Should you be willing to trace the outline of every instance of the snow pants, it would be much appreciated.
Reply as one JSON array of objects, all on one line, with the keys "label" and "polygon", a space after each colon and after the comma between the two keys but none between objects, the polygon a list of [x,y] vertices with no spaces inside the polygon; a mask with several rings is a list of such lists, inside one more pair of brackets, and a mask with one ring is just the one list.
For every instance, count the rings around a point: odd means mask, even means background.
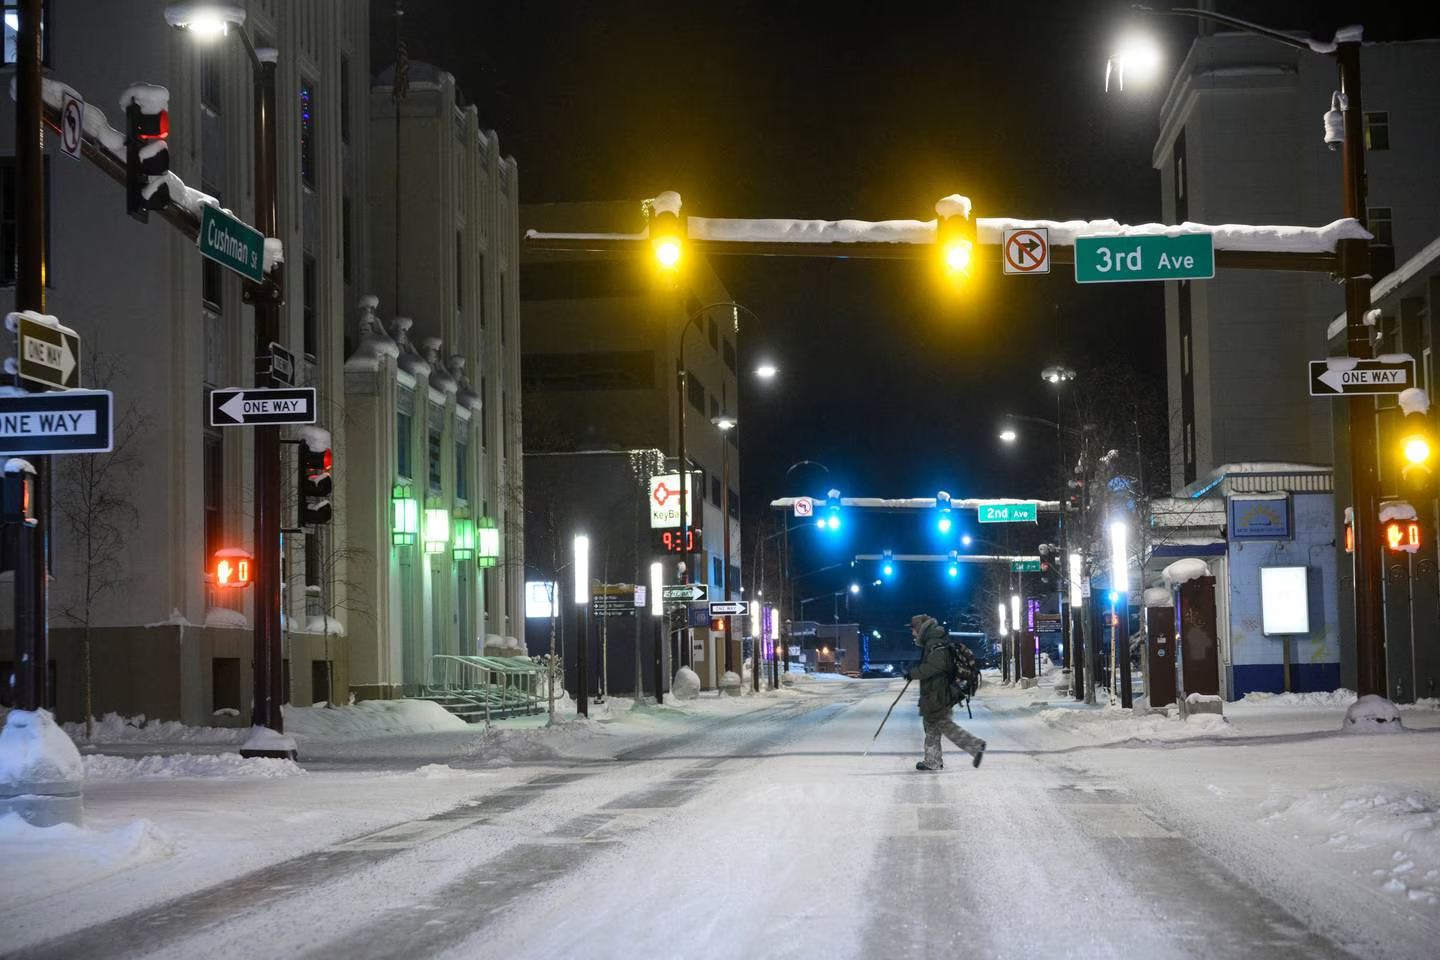
[{"label": "snow pants", "polygon": [[927,766],[938,769],[942,764],[942,734],[958,747],[973,756],[983,749],[984,741],[974,736],[954,722],[950,714],[948,712],[938,715],[922,715],[924,734],[924,761]]}]

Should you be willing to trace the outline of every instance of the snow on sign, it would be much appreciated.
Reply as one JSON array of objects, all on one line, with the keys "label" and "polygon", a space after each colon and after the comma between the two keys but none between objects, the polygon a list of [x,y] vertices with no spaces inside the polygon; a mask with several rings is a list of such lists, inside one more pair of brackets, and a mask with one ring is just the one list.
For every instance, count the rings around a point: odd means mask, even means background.
[{"label": "snow on sign", "polygon": [[1003,274],[1048,274],[1050,270],[1048,228],[1007,229],[1003,233]]},{"label": "snow on sign", "polygon": [[29,395],[0,397],[0,454],[15,455],[106,452],[113,448],[113,396],[110,391],[69,390]]},{"label": "snow on sign", "polygon": [[1329,360],[1310,361],[1310,396],[1333,396],[1359,394],[1398,394],[1415,384],[1415,362],[1412,357],[1391,357],[1376,359],[1333,358]]},{"label": "snow on sign", "polygon": [[210,408],[212,426],[298,424],[314,423],[316,419],[316,388],[229,388],[212,390]]}]

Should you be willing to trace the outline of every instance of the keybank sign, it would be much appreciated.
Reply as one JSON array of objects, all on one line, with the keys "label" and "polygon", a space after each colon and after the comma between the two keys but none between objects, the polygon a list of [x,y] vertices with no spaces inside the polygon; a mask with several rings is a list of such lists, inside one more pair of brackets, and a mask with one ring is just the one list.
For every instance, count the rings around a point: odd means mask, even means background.
[{"label": "keybank sign", "polygon": [[200,253],[256,283],[261,283],[264,278],[263,259],[263,237],[261,233],[242,221],[209,204],[202,205],[201,223],[197,243]]}]

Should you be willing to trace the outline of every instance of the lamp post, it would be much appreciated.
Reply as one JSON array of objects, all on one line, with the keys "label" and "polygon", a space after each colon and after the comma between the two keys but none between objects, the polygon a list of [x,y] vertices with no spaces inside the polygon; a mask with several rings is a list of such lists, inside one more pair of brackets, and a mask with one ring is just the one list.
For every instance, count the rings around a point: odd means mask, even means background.
[{"label": "lamp post", "polygon": [[[254,506],[253,540],[256,559],[255,593],[253,726],[283,733],[282,703],[284,698],[280,622],[280,427],[272,425],[252,427],[254,440],[253,464]],[[236,4],[215,5],[179,3],[166,7],[165,18],[173,26],[206,38],[234,33],[246,51],[251,64],[254,87],[254,183],[256,227],[266,239],[278,236],[277,200],[276,86],[277,54],[271,47],[257,50],[244,26],[245,10]],[[280,340],[280,307],[284,299],[281,266],[276,264],[262,284],[245,283],[244,299],[254,307],[254,353],[257,358],[269,355],[271,343]],[[295,757],[293,745],[286,749],[241,749],[242,756]],[[261,375],[257,364],[255,386],[269,386],[268,377]]]},{"label": "lamp post", "polygon": [[[711,423],[720,433],[722,456],[721,520],[723,531],[722,588],[725,600],[731,600],[730,570],[731,566],[731,528],[729,512],[729,431],[736,427],[736,419],[722,415],[711,419]],[[733,617],[727,616],[725,620],[724,641],[725,649],[724,664],[726,673],[734,673],[734,659],[731,645]]]},{"label": "lamp post", "polygon": [[[1377,430],[1373,397],[1354,394],[1348,398],[1348,418],[1354,546],[1352,554],[1355,596],[1354,605],[1358,695],[1385,695],[1384,618],[1378,508]],[[1365,225],[1365,173],[1360,70],[1361,30],[1350,27],[1338,33],[1333,43],[1323,44],[1209,10],[1182,7],[1165,10],[1136,6],[1141,13],[1185,16],[1212,21],[1292,47],[1335,58],[1339,87],[1331,113],[1326,115],[1327,144],[1340,147],[1343,215]],[[1369,327],[1364,322],[1364,313],[1369,309],[1371,288],[1369,245],[1363,238],[1344,239],[1337,242],[1337,253],[1345,289],[1347,353],[1350,358],[1369,359],[1374,356]],[[1343,124],[1343,135],[1333,128]]]},{"label": "lamp post", "polygon": [[577,534],[573,539],[574,600],[577,607],[578,634],[577,653],[577,715],[588,717],[589,602],[589,558],[590,546],[589,537]]},{"label": "lamp post", "polygon": [[[1065,459],[1063,447],[1063,385],[1074,380],[1076,375],[1073,369],[1057,364],[1041,370],[1041,378],[1056,387],[1057,480],[1061,485],[1059,496],[1060,509],[1057,513],[1057,529],[1061,559],[1067,556],[1067,532],[1064,520],[1066,498],[1065,493]],[[1072,684],[1078,682],[1077,662],[1074,639],[1074,628],[1064,596],[1064,571],[1060,573],[1061,589],[1057,590],[1058,613],[1061,621],[1061,634],[1070,667]]]}]

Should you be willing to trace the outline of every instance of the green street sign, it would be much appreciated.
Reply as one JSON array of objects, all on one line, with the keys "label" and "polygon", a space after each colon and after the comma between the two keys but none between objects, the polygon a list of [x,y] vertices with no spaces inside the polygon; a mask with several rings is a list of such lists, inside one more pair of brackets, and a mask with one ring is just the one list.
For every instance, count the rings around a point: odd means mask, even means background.
[{"label": "green street sign", "polygon": [[982,523],[1011,522],[1038,522],[1038,502],[1029,502],[996,502],[982,503],[977,506],[978,521]]},{"label": "green street sign", "polygon": [[1075,281],[1081,283],[1124,282],[1213,278],[1215,272],[1213,238],[1211,234],[1186,234],[1177,236],[1151,235],[1117,237],[1095,236],[1076,237],[1074,243]]},{"label": "green street sign", "polygon": [[1031,561],[1012,561],[1010,565],[1011,572],[1032,573],[1038,573],[1042,571],[1041,562],[1037,560]]},{"label": "green street sign", "polygon": [[197,245],[200,253],[256,283],[263,283],[264,275],[263,235],[251,226],[210,204],[203,204]]}]

